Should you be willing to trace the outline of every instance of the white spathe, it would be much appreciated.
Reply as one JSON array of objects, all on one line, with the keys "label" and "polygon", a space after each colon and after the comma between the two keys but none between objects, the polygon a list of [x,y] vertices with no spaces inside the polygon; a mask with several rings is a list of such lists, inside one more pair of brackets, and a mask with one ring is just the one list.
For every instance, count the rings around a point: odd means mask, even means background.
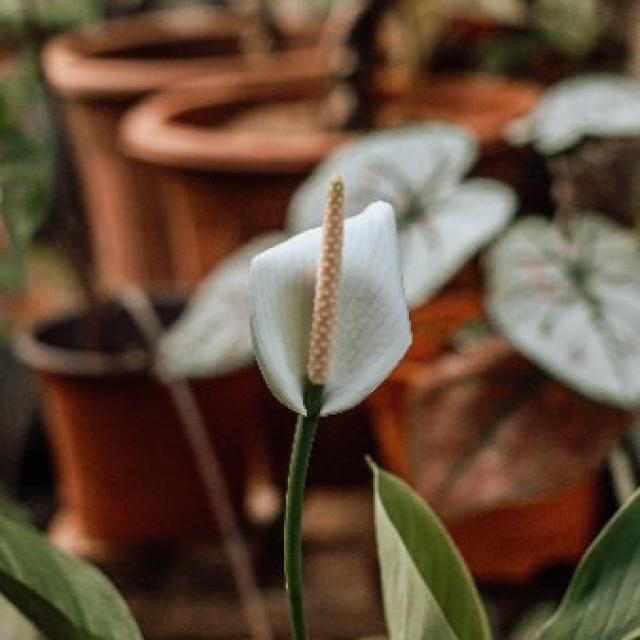
[{"label": "white spathe", "polygon": [[249,271],[252,258],[285,239],[285,233],[269,233],[252,240],[216,266],[207,278],[199,285],[179,319],[162,337],[159,343],[155,363],[155,370],[164,378],[213,376],[224,374],[249,365],[253,362],[253,350],[249,322]]},{"label": "white spathe", "polygon": [[327,181],[334,175],[344,175],[346,186],[346,216],[356,213],[372,200],[381,199],[391,202],[396,210],[400,243],[401,267],[408,304],[413,308],[423,304],[453,277],[476,252],[489,242],[508,224],[517,208],[517,198],[512,189],[494,180],[480,179],[461,182],[477,160],[478,154],[476,143],[468,131],[458,126],[437,123],[388,130],[367,135],[344,147],[327,159],[300,188],[292,200],[289,211],[289,226],[295,233],[320,225]]},{"label": "white spathe", "polygon": [[488,311],[491,318],[510,341],[533,361],[572,388],[596,400],[602,400],[617,406],[637,408],[640,404],[640,248],[633,232],[624,230],[597,215],[582,213],[569,230],[571,240],[554,224],[540,218],[525,219],[509,231],[490,253],[487,260],[488,292]]},{"label": "white spathe", "polygon": [[511,123],[506,130],[506,138],[514,144],[532,143],[539,152],[545,155],[552,155],[569,150],[584,139],[590,137],[635,136],[640,134],[640,84],[626,76],[603,73],[594,73],[576,77],[560,82],[552,87],[534,109],[525,116]]},{"label": "white spathe", "polygon": [[[395,217],[393,208],[386,203],[378,202],[371,205],[361,214],[348,219],[345,224],[343,263],[336,342],[325,392],[321,415],[340,413],[358,404],[385,379],[404,354],[411,342],[411,329],[400,274]],[[261,254],[252,261],[250,275],[251,326],[257,361],[268,385],[276,397],[295,412],[304,415],[303,388],[307,366],[317,264],[320,256],[322,229],[318,228],[300,234]]]}]

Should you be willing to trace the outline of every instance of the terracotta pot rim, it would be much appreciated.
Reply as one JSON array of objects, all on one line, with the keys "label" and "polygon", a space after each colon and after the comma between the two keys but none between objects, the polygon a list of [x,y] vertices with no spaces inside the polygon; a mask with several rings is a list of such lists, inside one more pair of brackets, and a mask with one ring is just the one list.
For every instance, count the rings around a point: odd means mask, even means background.
[{"label": "terracotta pot rim", "polygon": [[181,113],[204,108],[249,106],[263,102],[300,99],[318,94],[325,85],[327,75],[322,62],[309,65],[309,50],[292,52],[247,75],[245,81],[227,82],[213,74],[150,97],[129,111],[122,120],[120,128],[121,146],[125,154],[137,160],[163,166],[197,170],[238,171],[287,174],[310,170],[331,151],[349,139],[350,134],[319,130],[311,133],[293,134],[230,131],[221,126],[205,128],[176,122]]},{"label": "terracotta pot rim", "polygon": [[[148,98],[128,113],[121,124],[120,135],[124,152],[135,159],[163,166],[205,170],[285,173],[311,169],[331,151],[357,134],[325,131],[297,134],[258,133],[225,130],[223,126],[205,129],[174,121],[184,112],[205,107],[237,106],[271,100],[313,96],[313,90],[320,91],[327,76],[326,67],[319,57],[315,69],[304,62],[309,59],[309,52],[292,52],[288,58],[283,57],[245,75],[245,83],[231,82],[211,74]],[[428,91],[431,82],[438,90],[455,93],[459,85],[475,91],[490,106],[480,111],[467,125],[476,133],[485,154],[502,142],[495,137],[496,121],[504,120],[504,109],[490,108],[495,95],[508,95],[507,112],[515,118],[528,110],[541,93],[537,84],[505,79],[487,74],[439,74],[425,82],[423,91]],[[390,98],[401,94],[403,88],[389,84],[381,90],[381,97]],[[434,116],[423,120],[448,120],[442,103],[434,111]],[[438,108],[443,111],[443,117],[437,117]]]},{"label": "terracotta pot rim", "polygon": [[[13,350],[21,361],[38,371],[74,376],[100,376],[138,374],[148,371],[151,365],[151,359],[148,351],[143,347],[131,346],[124,350],[113,352],[94,350],[83,350],[76,348],[57,346],[44,341],[41,337],[47,330],[66,322],[86,316],[86,310],[76,310],[64,313],[36,324],[32,327],[17,329],[12,338]],[[151,294],[155,304],[179,305],[185,303],[186,297],[181,291],[168,291]],[[108,299],[112,303],[121,306],[116,297]]]},{"label": "terracotta pot rim", "polygon": [[59,35],[47,43],[42,54],[44,71],[49,81],[58,92],[69,97],[100,98],[125,98],[143,94],[168,83],[186,79],[200,73],[210,72],[218,67],[231,71],[236,69],[240,56],[232,54],[156,59],[110,57],[106,54],[131,47],[182,41],[186,42],[208,37],[242,37],[243,21],[229,11],[202,7],[162,10],[139,16],[113,19],[101,25]]}]

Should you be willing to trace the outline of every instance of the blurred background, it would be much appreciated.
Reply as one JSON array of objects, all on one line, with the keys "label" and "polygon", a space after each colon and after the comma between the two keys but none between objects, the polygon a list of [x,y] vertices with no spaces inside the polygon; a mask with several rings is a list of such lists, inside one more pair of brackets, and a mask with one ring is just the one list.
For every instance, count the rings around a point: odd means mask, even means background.
[{"label": "blurred background", "polygon": [[[498,294],[504,278],[522,266],[517,247],[509,259],[499,254],[504,228],[483,228],[483,211],[459,205],[460,220],[435,234],[456,259],[433,267],[439,282],[410,309],[415,343],[389,379],[361,406],[323,422],[313,455],[304,523],[309,621],[316,640],[384,637],[367,455],[406,479],[440,513],[478,581],[500,638],[529,639],[557,602],[576,563],[601,526],[636,485],[638,449],[634,421],[640,401],[636,316],[640,293],[637,268],[639,95],[634,84],[640,77],[640,3],[634,0],[258,0],[191,2],[173,0],[0,0],[0,508],[41,528],[57,546],[99,564],[123,592],[148,640],[240,639],[250,637],[225,552],[225,535],[192,440],[172,382],[161,375],[157,354],[166,348],[173,380],[184,381],[218,460],[222,490],[240,527],[277,638],[288,638],[281,560],[281,508],[295,416],[271,397],[245,347],[247,261],[242,247],[268,234],[296,231],[294,196],[336,150],[386,127],[443,122],[463,127],[476,149],[461,178],[499,180],[517,199],[510,225],[532,214],[557,234],[530,268],[542,274],[567,236],[567,272],[578,297],[592,303],[600,266],[619,253],[609,233],[627,244],[614,287],[624,280],[625,296],[601,302],[613,324],[636,327],[604,341],[619,374],[611,392],[595,355],[604,331],[575,317],[577,298],[557,296],[536,337],[521,337]],[[390,197],[379,184],[398,170],[399,202],[417,194],[404,191],[402,157],[388,157],[362,181],[362,201]],[[577,139],[549,152],[535,142],[564,128],[585,113]],[[593,210],[602,216],[605,251],[573,229]],[[532,135],[518,146],[505,133],[513,122],[533,113]],[[420,208],[435,208],[438,167],[428,171]],[[604,85],[571,98],[571,87],[587,78],[601,79]],[[532,278],[520,296],[536,296],[549,282]],[[546,353],[571,340],[571,348],[559,365]],[[568,87],[566,103],[549,107],[557,87]],[[563,314],[564,334],[554,334],[551,313]],[[610,94],[607,83],[626,87],[624,95]],[[478,238],[458,249],[456,237]]]}]

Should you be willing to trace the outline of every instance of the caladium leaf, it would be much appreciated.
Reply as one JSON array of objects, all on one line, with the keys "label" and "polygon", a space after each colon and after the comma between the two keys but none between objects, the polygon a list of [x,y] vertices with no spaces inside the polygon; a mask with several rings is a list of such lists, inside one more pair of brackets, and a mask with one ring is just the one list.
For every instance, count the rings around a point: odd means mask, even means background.
[{"label": "caladium leaf", "polygon": [[419,496],[403,482],[373,465],[375,487],[375,518],[379,560],[381,569],[383,597],[390,640],[490,640],[491,636],[486,615],[471,576],[459,553],[437,517]]},{"label": "caladium leaf", "polygon": [[286,236],[282,233],[270,233],[253,240],[216,266],[212,272],[198,287],[180,318],[162,337],[158,346],[155,368],[162,377],[194,377],[220,375],[249,365],[253,360],[253,349],[249,324],[249,269],[253,257],[283,241]]},{"label": "caladium leaf", "polygon": [[524,117],[510,124],[506,133],[508,139],[519,144],[532,143],[539,152],[546,155],[552,155],[569,150],[584,139],[591,137],[635,136],[640,135],[640,86],[628,77],[614,74],[594,73],[565,80],[552,87],[534,109]]},{"label": "caladium leaf", "polygon": [[371,134],[343,148],[327,160],[300,189],[292,200],[289,215],[290,228],[299,231],[318,225],[321,221],[323,190],[328,178],[334,174],[344,175],[346,184],[346,214],[350,215],[377,198],[389,200],[396,210],[401,253],[401,266],[405,290],[410,307],[417,307],[423,303],[459,271],[474,253],[494,237],[506,224],[515,212],[517,201],[512,189],[495,181],[478,179],[459,184],[477,159],[476,145],[465,130],[451,125],[425,125]]},{"label": "caladium leaf", "polygon": [[360,138],[342,147],[328,158],[298,190],[292,199],[288,213],[288,230],[294,234],[322,225],[326,185],[334,175],[342,176],[346,185],[345,198],[345,213],[346,217],[359,213],[372,202],[379,200],[390,202],[399,214],[412,196],[440,196],[456,186],[478,160],[477,144],[466,129],[455,125],[441,124],[428,124],[379,131]]},{"label": "caladium leaf", "polygon": [[574,219],[565,233],[556,225],[539,218],[528,218],[512,228],[490,252],[487,261],[488,289],[488,310],[490,317],[516,348],[569,387],[592,398],[623,407],[637,407],[640,402],[640,251],[635,236],[594,214],[583,214]]},{"label": "caladium leaf", "polygon": [[[382,202],[371,205],[365,212],[345,222],[342,275],[336,340],[321,415],[337,413],[357,405],[386,377],[406,351],[411,341],[411,331],[400,275],[395,218],[392,207]],[[304,415],[303,386],[307,368],[316,273],[320,252],[322,230],[318,228],[300,234],[254,258],[251,265],[250,278],[251,326],[256,358],[267,383],[276,397],[295,412]]]},{"label": "caladium leaf", "polygon": [[640,582],[637,577],[640,570],[640,541],[638,534],[640,527],[640,492],[637,492],[611,520],[591,547],[577,568],[566,594],[558,610],[539,635],[537,640],[564,640],[576,638],[583,640],[634,640],[640,637]]},{"label": "caladium leaf", "polygon": [[400,223],[399,232],[401,267],[406,295],[410,307],[417,307],[426,301],[451,279],[478,250],[494,238],[507,224],[516,210],[517,201],[514,192],[508,187],[496,181],[485,179],[473,179],[461,184],[458,188],[448,195],[431,203],[423,216],[406,225]]},{"label": "caladium leaf", "polygon": [[140,632],[125,603],[115,589],[101,573],[87,564],[65,555],[51,547],[43,537],[28,526],[0,515],[0,594],[10,602],[48,638],[59,640],[143,640]]}]

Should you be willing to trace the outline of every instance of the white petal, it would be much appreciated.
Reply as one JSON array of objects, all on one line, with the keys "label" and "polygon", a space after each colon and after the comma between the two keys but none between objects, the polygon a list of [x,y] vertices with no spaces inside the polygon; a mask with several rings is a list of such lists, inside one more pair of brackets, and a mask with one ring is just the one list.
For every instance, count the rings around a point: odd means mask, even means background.
[{"label": "white petal", "polygon": [[249,325],[249,268],[253,257],[282,241],[286,236],[282,233],[271,233],[257,238],[241,248],[217,266],[212,272],[198,287],[180,318],[165,334],[159,344],[155,367],[161,377],[193,377],[219,375],[249,365],[253,360],[253,350]]},{"label": "white petal", "polygon": [[552,87],[533,111],[523,118],[509,125],[506,136],[513,141],[520,142],[530,141],[541,153],[550,155],[570,149],[586,137],[640,135],[640,85],[623,75],[593,73],[565,80]]},{"label": "white petal", "polygon": [[412,223],[400,230],[401,264],[405,290],[409,306],[413,308],[424,303],[454,276],[477,251],[494,238],[507,224],[515,212],[517,204],[516,196],[512,189],[496,181],[485,179],[474,179],[462,184],[448,196],[430,206],[425,212],[423,218]]},{"label": "white petal", "polygon": [[[411,343],[411,335],[408,314],[400,277],[394,211],[386,203],[374,203],[365,212],[346,221],[339,317],[335,351],[327,384],[322,414],[338,413],[358,404],[390,373]],[[256,257],[252,263],[250,281],[252,331],[257,359],[266,381],[276,397],[296,412],[304,414],[302,388],[306,373],[316,268],[320,253],[321,229],[314,229],[303,233]]]},{"label": "white petal", "polygon": [[459,181],[476,162],[478,153],[477,146],[470,133],[464,128],[454,125],[436,123],[385,130],[367,135],[341,148],[318,167],[312,176],[299,188],[291,202],[288,214],[288,228],[293,234],[319,226],[322,222],[326,185],[332,176],[339,175],[344,178],[346,186],[345,212],[347,216],[357,214],[372,202],[379,200],[388,201],[397,208],[401,208],[402,198],[408,191],[436,193],[444,193]]}]

